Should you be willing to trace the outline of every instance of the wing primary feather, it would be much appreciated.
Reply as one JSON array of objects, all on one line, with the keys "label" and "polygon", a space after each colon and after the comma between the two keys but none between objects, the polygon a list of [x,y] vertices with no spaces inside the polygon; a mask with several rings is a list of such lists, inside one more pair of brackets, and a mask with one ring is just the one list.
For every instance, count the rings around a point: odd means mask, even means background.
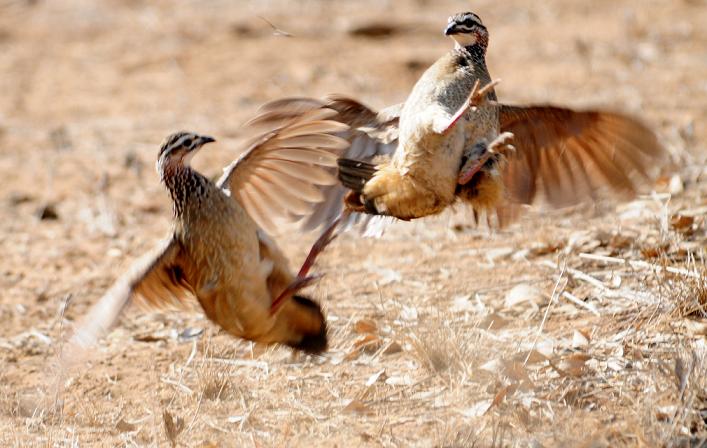
[{"label": "wing primary feather", "polygon": [[181,303],[181,299],[185,298],[191,294],[192,288],[185,279],[176,283],[164,283],[163,273],[165,268],[179,263],[181,247],[178,242],[171,238],[164,241],[152,250],[133,263],[127,272],[120,276],[77,325],[75,331],[70,338],[62,353],[62,363],[67,366],[74,364],[84,356],[87,349],[95,345],[100,338],[106,335],[115,324],[125,309],[137,298],[142,298],[145,303],[158,306],[175,303]]},{"label": "wing primary feather", "polygon": [[318,203],[324,200],[325,198],[324,194],[315,185],[292,176],[284,172],[273,170],[268,177],[269,181],[280,189],[296,192],[299,197],[311,203]]}]

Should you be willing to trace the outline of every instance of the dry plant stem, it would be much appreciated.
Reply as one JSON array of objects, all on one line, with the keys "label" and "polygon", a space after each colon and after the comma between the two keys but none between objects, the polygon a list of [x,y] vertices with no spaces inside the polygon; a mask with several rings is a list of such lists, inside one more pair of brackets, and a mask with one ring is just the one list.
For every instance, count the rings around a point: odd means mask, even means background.
[{"label": "dry plant stem", "polygon": [[267,376],[269,373],[269,366],[267,362],[253,360],[233,359],[214,358],[210,358],[209,362],[213,363],[239,367],[251,367],[258,368],[264,371]]},{"label": "dry plant stem", "polygon": [[597,279],[583,272],[573,268],[567,268],[567,272],[575,278],[586,282],[602,290],[610,289],[606,285]]},{"label": "dry plant stem", "polygon": [[185,363],[180,370],[178,382],[181,386],[184,374],[184,373],[188,367],[189,367],[193,360],[196,354],[197,350],[197,342],[195,338],[192,342],[192,348],[188,357]]},{"label": "dry plant stem", "polygon": [[272,28],[274,37],[275,36],[290,37],[295,37],[290,33],[282,30],[276,27],[274,24],[264,17],[260,15],[256,16],[259,18]]},{"label": "dry plant stem", "polygon": [[200,395],[197,405],[191,420],[188,426],[187,425],[186,433],[190,433],[190,432],[192,428],[195,423],[198,416],[201,408],[204,395],[203,391]]},{"label": "dry plant stem", "polygon": [[566,291],[564,291],[561,296],[565,298],[572,303],[589,311],[597,317],[601,315],[597,309],[592,305],[583,301],[572,294]]},{"label": "dry plant stem", "polygon": [[525,366],[527,363],[536,346],[545,324],[549,316],[550,310],[552,306],[557,300],[557,291],[559,287],[560,282],[564,275],[566,269],[567,259],[565,258],[558,278],[555,283],[548,305],[544,314],[543,318],[537,331],[530,350],[529,350],[523,363]]},{"label": "dry plant stem", "polygon": [[184,392],[189,395],[191,395],[195,392],[192,389],[177,381],[167,378],[160,378],[161,382],[165,383],[176,387]]},{"label": "dry plant stem", "polygon": [[638,260],[629,260],[620,258],[584,253],[580,253],[578,257],[595,261],[599,261],[607,263],[627,265],[635,269],[641,268],[654,270],[656,272],[661,272],[665,271],[671,273],[698,279],[703,279],[707,285],[707,278],[698,272],[685,269],[668,266],[664,267]]}]

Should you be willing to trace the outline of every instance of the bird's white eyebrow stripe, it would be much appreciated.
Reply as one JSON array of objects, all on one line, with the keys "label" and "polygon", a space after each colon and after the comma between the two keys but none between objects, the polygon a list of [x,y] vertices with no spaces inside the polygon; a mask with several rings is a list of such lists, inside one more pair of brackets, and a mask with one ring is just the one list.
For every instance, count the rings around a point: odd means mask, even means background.
[{"label": "bird's white eyebrow stripe", "polygon": [[168,146],[172,147],[185,146],[185,142],[188,140],[191,140],[190,145],[186,146],[191,146],[197,137],[195,134],[187,133],[184,134],[176,135],[174,141]]}]

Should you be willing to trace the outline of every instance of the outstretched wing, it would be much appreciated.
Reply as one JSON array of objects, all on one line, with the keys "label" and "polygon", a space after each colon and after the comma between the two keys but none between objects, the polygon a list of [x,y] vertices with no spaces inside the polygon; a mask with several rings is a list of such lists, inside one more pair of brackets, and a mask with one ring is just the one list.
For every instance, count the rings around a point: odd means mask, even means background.
[{"label": "outstretched wing", "polygon": [[[335,134],[348,142],[348,148],[340,157],[355,160],[370,161],[378,157],[392,155],[397,145],[398,121],[402,104],[389,107],[377,113],[357,100],[343,96],[332,96],[323,101],[310,98],[287,98],[268,103],[261,108],[261,113],[249,122],[253,125],[279,126],[289,121],[322,109],[336,111],[331,119],[348,125],[348,129]],[[343,198],[347,191],[346,188],[337,183],[319,187],[323,200],[314,206],[311,213],[302,223],[302,229],[308,231],[330,223],[339,216],[343,209]],[[365,215],[353,214],[345,225],[360,221],[364,229],[378,227],[371,224],[382,218]],[[336,177],[336,167],[326,169],[330,173]]]},{"label": "outstretched wing", "polygon": [[188,299],[192,296],[192,288],[185,278],[186,262],[181,245],[171,237],[160,244],[133,264],[98,301],[89,312],[79,323],[69,342],[69,347],[63,352],[71,354],[94,345],[100,337],[104,336],[117,321],[122,312],[132,301],[160,308],[170,307],[187,308]]},{"label": "outstretched wing", "polygon": [[579,111],[551,106],[515,106],[501,105],[500,122],[501,132],[509,131],[514,134],[513,144],[516,149],[515,155],[509,156],[509,162],[504,171],[505,186],[511,202],[522,204],[544,202],[553,207],[561,207],[598,197],[604,192],[625,197],[633,197],[638,186],[651,178],[652,171],[665,155],[665,151],[653,132],[641,123],[627,116],[612,112],[598,111]]},{"label": "outstretched wing", "polygon": [[333,185],[338,181],[329,168],[336,166],[336,161],[342,150],[348,147],[348,142],[334,134],[343,132],[349,127],[331,118],[336,116],[336,111],[325,108],[313,108],[296,116],[272,121],[276,125],[274,130],[256,138],[242,156],[227,167],[217,183],[218,187],[230,190],[232,197],[240,203],[261,228],[270,234],[276,233],[276,218],[298,219],[311,213],[313,205],[326,199],[318,186]]}]

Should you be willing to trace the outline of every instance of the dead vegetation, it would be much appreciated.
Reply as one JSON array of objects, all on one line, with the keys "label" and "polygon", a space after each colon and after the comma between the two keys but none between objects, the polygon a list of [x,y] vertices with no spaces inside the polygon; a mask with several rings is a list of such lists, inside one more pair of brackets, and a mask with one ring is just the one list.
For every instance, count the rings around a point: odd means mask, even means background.
[{"label": "dead vegetation", "polygon": [[[213,174],[235,155],[243,123],[260,103],[281,96],[350,93],[378,107],[400,101],[421,69],[449,46],[440,33],[447,15],[470,5],[452,1],[251,3],[140,1],[104,2],[0,2],[0,87],[9,94],[0,97],[1,294],[0,299],[0,445],[5,446],[532,446],[704,446],[707,435],[707,172],[705,165],[707,68],[704,2],[597,1],[590,6],[554,1],[529,7],[521,2],[476,2],[473,6],[491,29],[490,69],[503,80],[499,95],[510,100],[610,106],[640,114],[659,131],[676,162],[650,193],[629,203],[529,215],[503,232],[476,229],[463,212],[421,222],[396,224],[381,240],[359,240],[353,233],[338,239],[317,266],[326,276],[310,293],[326,305],[332,346],[323,357],[305,357],[280,348],[262,348],[221,334],[199,314],[132,314],[99,346],[83,370],[60,379],[50,367],[68,328],[128,264],[167,231],[169,203],[152,170],[157,144],[165,134],[183,127],[219,136],[222,144],[196,161],[199,169]],[[309,239],[280,237],[294,260],[303,258]],[[397,18],[381,28],[381,17]]]}]

